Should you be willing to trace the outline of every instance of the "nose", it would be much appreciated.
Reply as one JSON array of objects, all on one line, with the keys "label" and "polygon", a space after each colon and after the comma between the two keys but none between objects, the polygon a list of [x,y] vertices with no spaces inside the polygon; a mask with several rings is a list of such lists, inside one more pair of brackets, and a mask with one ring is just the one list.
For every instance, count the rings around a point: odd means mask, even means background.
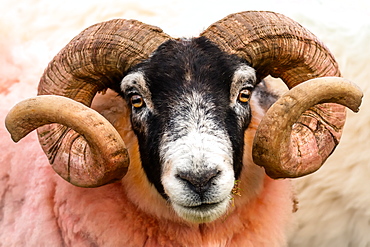
[{"label": "nose", "polygon": [[197,173],[190,171],[182,171],[178,172],[177,177],[182,180],[186,182],[189,188],[195,192],[200,195],[203,195],[209,188],[214,180],[220,173],[222,172],[216,169],[212,169],[203,172],[199,172]]}]

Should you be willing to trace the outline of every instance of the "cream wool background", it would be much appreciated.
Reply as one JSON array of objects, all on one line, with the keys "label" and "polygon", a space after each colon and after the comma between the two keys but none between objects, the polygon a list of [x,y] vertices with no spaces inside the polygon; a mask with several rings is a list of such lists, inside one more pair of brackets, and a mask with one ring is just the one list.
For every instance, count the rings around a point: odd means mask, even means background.
[{"label": "cream wool background", "polygon": [[[334,54],[344,77],[358,84],[364,91],[365,95],[361,109],[358,114],[349,113],[341,143],[323,167],[317,172],[304,178],[294,180],[297,190],[299,209],[296,215],[296,229],[292,234],[291,246],[370,246],[370,132],[368,128],[370,123],[369,102],[367,95],[369,91],[370,65],[370,3],[366,1],[272,1],[197,1],[193,0],[183,1],[117,1],[113,0],[103,1],[92,0],[86,1],[45,1],[26,0],[20,1],[0,0],[0,92],[10,92],[0,96],[0,119],[2,123],[9,107],[22,99],[36,95],[36,89],[38,81],[47,64],[58,51],[83,29],[95,23],[115,18],[136,19],[149,24],[161,27],[165,32],[174,37],[185,37],[196,36],[210,24],[232,13],[247,10],[269,10],[282,13],[299,22],[320,38]],[[1,131],[1,139],[8,133]],[[5,189],[0,187],[0,196]],[[1,161],[11,157],[0,157]]]}]

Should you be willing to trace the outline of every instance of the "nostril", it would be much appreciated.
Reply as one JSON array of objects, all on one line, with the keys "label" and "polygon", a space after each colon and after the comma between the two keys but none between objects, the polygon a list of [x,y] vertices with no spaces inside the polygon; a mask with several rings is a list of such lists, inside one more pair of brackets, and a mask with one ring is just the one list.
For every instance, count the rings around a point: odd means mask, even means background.
[{"label": "nostril", "polygon": [[182,171],[177,173],[176,177],[186,182],[189,188],[199,194],[203,194],[204,192],[208,190],[211,185],[214,185],[214,182],[212,182],[215,178],[221,174],[221,171],[220,171],[216,169],[211,169],[213,170],[209,170],[201,172],[196,173],[191,171]]},{"label": "nostril", "polygon": [[196,172],[187,171],[183,172],[185,171],[178,172],[177,177],[183,180],[185,180],[195,185],[202,185],[207,183],[212,179],[217,176],[221,173],[221,171],[214,169],[213,170],[209,170],[201,172],[196,173]]}]

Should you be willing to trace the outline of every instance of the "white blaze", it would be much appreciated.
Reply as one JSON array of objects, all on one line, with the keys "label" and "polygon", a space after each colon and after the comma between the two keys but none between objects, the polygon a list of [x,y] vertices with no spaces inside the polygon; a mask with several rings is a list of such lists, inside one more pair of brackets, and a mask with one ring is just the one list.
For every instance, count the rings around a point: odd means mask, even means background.
[{"label": "white blaze", "polygon": [[[210,221],[215,219],[225,213],[228,207],[230,199],[230,193],[234,184],[234,176],[233,165],[232,146],[226,130],[221,128],[214,119],[209,110],[214,107],[210,102],[206,102],[203,96],[198,93],[194,92],[184,100],[177,107],[188,110],[184,111],[174,111],[177,115],[173,116],[174,122],[173,129],[169,129],[163,136],[159,150],[163,165],[162,178],[162,182],[166,193],[169,197],[173,207],[179,216],[191,221],[198,222]],[[219,171],[218,176],[213,179],[210,187],[204,194],[202,198],[199,195],[189,188],[188,184],[178,177],[178,174],[182,172],[196,174],[202,174],[214,170]],[[198,208],[193,208],[196,206],[202,206]]]}]

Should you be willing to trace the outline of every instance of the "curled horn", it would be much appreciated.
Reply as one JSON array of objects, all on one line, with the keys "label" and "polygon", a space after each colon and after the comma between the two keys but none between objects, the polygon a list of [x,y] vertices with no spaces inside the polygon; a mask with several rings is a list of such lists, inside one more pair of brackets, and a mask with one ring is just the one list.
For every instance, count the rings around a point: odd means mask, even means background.
[{"label": "curled horn", "polygon": [[[7,127],[14,140],[18,140],[31,131],[38,127],[39,140],[43,149],[55,171],[66,180],[75,185],[85,187],[97,187],[120,179],[126,174],[129,163],[128,153],[121,138],[112,126],[96,112],[90,108],[93,99],[97,92],[116,87],[129,68],[146,58],[161,44],[170,38],[158,28],[133,20],[116,19],[94,25],[84,30],[67,44],[54,58],[49,64],[39,82],[38,95],[58,95],[59,97],[46,96],[34,98],[24,104],[20,104],[17,111],[11,111],[7,118]],[[60,96],[74,99],[65,101]],[[21,111],[22,116],[18,116]]]},{"label": "curled horn", "polygon": [[[265,168],[267,174],[273,178],[299,177],[313,172],[320,168],[339,142],[345,120],[345,105],[356,111],[361,103],[362,92],[354,85],[340,78],[331,78],[324,80],[312,80],[300,90],[293,90],[280,101],[276,102],[262,121],[256,133],[253,149],[253,158],[255,163]],[[340,77],[338,66],[332,54],[313,34],[296,22],[283,15],[271,12],[250,11],[233,14],[213,24],[201,34],[217,44],[220,48],[229,53],[235,54],[245,59],[256,69],[257,76],[260,80],[268,75],[281,78],[290,89],[307,80],[319,77]],[[317,93],[324,89],[324,93]],[[325,93],[331,91],[336,93]]]}]

